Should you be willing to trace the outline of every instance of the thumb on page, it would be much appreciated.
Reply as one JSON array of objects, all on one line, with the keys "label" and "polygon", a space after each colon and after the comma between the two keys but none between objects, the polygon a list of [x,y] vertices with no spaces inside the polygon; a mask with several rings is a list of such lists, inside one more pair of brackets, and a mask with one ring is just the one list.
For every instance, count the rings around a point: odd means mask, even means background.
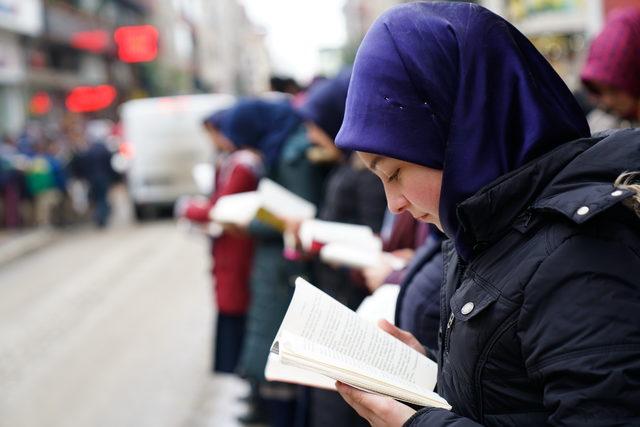
[{"label": "thumb on page", "polygon": [[419,341],[409,332],[403,330],[395,326],[386,320],[381,318],[378,322],[378,327],[410,347],[422,354],[426,355],[425,349]]}]

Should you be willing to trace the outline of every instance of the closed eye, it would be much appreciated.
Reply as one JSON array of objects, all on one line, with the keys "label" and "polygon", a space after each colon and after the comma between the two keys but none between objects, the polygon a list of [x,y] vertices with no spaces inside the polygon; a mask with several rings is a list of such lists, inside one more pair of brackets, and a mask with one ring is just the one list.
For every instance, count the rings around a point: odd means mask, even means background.
[{"label": "closed eye", "polygon": [[397,180],[398,178],[400,169],[396,169],[394,173],[390,176],[388,177],[387,182],[392,182]]}]

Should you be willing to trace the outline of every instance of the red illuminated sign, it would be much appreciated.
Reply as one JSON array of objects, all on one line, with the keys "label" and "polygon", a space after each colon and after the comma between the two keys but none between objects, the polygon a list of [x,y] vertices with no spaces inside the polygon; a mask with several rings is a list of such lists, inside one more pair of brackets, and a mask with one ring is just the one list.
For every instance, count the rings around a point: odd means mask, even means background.
[{"label": "red illuminated sign", "polygon": [[76,112],[90,112],[102,110],[112,104],[116,97],[117,93],[115,87],[107,85],[94,86],[96,87],[84,86],[79,86],[72,90],[67,96],[65,104],[69,111]]},{"label": "red illuminated sign", "polygon": [[76,48],[96,53],[102,53],[109,47],[110,37],[109,33],[103,30],[95,30],[93,31],[84,31],[73,34],[71,38],[71,45]]},{"label": "red illuminated sign", "polygon": [[32,97],[29,104],[29,111],[34,115],[44,115],[48,113],[51,109],[52,104],[50,96],[45,92],[36,92]]},{"label": "red illuminated sign", "polygon": [[118,48],[118,56],[121,61],[126,62],[147,62],[155,59],[158,52],[158,32],[155,27],[148,25],[134,26],[121,27],[116,30],[114,34],[114,39]]}]

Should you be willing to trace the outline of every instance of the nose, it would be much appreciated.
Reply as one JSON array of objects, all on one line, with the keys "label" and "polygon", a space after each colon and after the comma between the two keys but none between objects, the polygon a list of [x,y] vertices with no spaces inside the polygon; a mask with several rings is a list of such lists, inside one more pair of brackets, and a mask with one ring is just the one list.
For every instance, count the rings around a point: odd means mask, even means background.
[{"label": "nose", "polygon": [[391,191],[387,188],[385,188],[385,192],[387,200],[388,207],[390,211],[394,214],[399,214],[405,211],[408,207],[408,202],[406,198],[401,194],[397,192]]}]

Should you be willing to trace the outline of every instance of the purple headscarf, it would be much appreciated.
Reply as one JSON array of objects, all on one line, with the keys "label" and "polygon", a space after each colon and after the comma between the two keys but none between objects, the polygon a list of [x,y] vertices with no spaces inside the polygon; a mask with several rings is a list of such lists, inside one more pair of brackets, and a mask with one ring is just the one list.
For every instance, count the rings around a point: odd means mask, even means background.
[{"label": "purple headscarf", "polygon": [[445,233],[455,240],[457,249],[463,256],[470,254],[456,214],[457,205],[489,183],[564,142],[590,135],[588,125],[577,103],[564,83],[547,62],[525,37],[505,20],[478,5],[454,2],[415,2],[394,7],[379,18],[371,27],[357,53],[347,99],[345,119],[335,142],[340,148],[368,152],[443,170],[443,179],[439,214]]},{"label": "purple headscarf", "polygon": [[351,73],[351,69],[345,69],[339,73],[336,77],[316,83],[309,91],[303,104],[299,107],[298,111],[305,119],[314,123],[329,135],[334,140],[344,119],[345,104]]},{"label": "purple headscarf", "polygon": [[215,112],[207,117],[203,120],[203,124],[217,130],[220,130],[224,118],[228,113],[229,109],[223,109]]},{"label": "purple headscarf", "polygon": [[255,148],[263,154],[267,167],[272,168],[278,161],[282,147],[286,141],[301,124],[303,120],[295,111],[288,100],[269,100],[254,98],[248,98],[240,101],[223,114],[220,130],[237,148]]}]

